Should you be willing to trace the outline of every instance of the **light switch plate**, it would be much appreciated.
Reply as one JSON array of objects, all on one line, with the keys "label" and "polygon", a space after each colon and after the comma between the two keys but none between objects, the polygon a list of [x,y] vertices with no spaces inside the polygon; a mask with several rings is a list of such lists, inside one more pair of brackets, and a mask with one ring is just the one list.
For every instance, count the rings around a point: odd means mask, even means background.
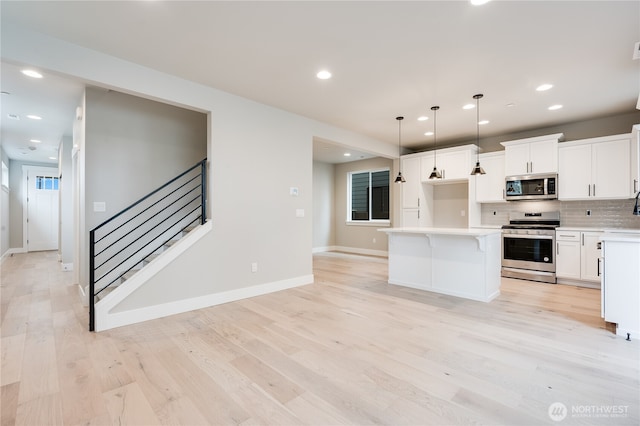
[{"label": "light switch plate", "polygon": [[304,209],[296,209],[296,217],[297,217],[301,218],[305,216],[305,212]]},{"label": "light switch plate", "polygon": [[93,208],[94,212],[105,212],[106,210],[106,202],[94,202],[93,204]]}]

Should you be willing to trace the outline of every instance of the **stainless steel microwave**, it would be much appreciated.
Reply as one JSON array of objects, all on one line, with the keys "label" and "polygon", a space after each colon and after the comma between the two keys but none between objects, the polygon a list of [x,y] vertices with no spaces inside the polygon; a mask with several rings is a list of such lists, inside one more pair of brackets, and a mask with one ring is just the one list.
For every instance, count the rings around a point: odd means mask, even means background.
[{"label": "stainless steel microwave", "polygon": [[537,174],[533,175],[513,176],[506,177],[505,182],[505,200],[509,201],[526,200],[542,200],[557,199],[557,174]]}]

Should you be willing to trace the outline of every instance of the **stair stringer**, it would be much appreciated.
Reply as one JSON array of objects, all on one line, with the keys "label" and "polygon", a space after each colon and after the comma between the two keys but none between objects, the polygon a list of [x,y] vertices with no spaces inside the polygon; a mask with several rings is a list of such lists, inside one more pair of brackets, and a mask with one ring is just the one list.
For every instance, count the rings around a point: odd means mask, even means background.
[{"label": "stair stringer", "polygon": [[113,320],[114,315],[110,311],[135,291],[146,283],[158,273],[163,270],[198,241],[207,235],[212,229],[212,222],[209,221],[204,224],[197,227],[179,240],[172,246],[130,278],[117,287],[109,294],[95,304],[95,331],[103,331],[116,327],[144,321],[150,319],[158,318],[157,316],[146,318],[138,318],[135,320]]}]

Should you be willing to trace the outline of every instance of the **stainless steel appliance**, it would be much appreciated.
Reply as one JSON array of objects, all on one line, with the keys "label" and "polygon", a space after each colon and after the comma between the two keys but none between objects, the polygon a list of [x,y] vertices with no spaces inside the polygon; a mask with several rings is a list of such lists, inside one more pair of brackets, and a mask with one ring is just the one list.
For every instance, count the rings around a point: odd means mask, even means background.
[{"label": "stainless steel appliance", "polygon": [[555,234],[555,229],[560,223],[560,212],[529,213],[515,212],[510,214],[510,224],[502,227],[502,276],[507,277],[524,279],[549,283],[556,283]]},{"label": "stainless steel appliance", "polygon": [[557,199],[557,174],[537,174],[535,175],[513,176],[506,177],[505,182],[505,201],[527,200]]}]

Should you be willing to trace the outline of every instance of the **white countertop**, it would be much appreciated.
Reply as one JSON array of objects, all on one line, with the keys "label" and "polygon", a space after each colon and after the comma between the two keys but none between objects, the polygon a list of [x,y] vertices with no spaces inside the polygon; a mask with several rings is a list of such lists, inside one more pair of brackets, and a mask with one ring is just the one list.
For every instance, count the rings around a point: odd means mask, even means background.
[{"label": "white countertop", "polygon": [[379,229],[379,231],[389,233],[408,233],[419,234],[442,235],[455,235],[470,236],[477,237],[502,233],[500,229],[484,228],[443,228],[421,227],[407,227],[405,228],[385,228]]},{"label": "white countertop", "polygon": [[636,243],[640,244],[640,232],[628,233],[615,232],[609,233],[608,232],[603,234],[600,238],[601,241],[608,241],[629,242]]},{"label": "white countertop", "polygon": [[616,228],[589,227],[572,227],[562,226],[555,229],[558,231],[579,231],[596,232],[619,233],[635,234],[634,233],[640,234],[640,229]]}]

